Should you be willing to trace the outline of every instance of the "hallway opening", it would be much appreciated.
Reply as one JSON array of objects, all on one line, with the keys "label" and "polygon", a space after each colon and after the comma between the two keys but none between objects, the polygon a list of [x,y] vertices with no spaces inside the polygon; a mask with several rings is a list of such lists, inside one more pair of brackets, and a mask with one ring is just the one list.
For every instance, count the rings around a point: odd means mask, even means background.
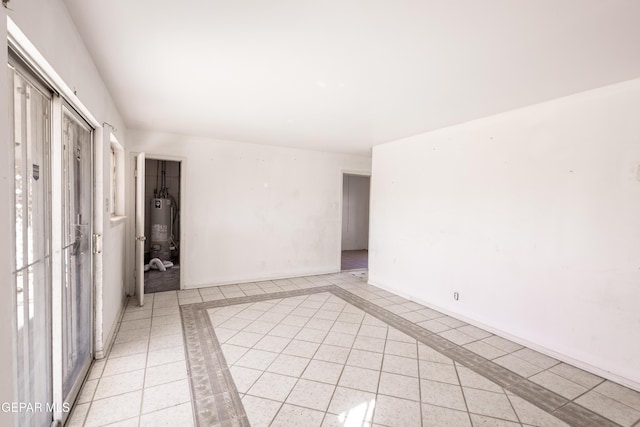
[{"label": "hallway opening", "polygon": [[341,248],[341,271],[364,269],[368,268],[369,213],[370,181],[370,176],[343,173],[342,196],[342,225]]}]

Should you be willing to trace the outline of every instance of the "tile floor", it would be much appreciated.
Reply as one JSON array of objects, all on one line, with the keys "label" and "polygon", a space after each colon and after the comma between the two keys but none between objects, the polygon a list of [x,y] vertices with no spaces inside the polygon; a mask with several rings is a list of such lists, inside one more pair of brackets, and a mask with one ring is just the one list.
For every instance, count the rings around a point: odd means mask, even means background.
[{"label": "tile floor", "polygon": [[368,268],[368,250],[350,250],[346,251],[341,251],[341,270],[345,271],[349,270],[364,269]]},{"label": "tile floor", "polygon": [[[215,425],[215,421],[233,421],[229,425],[267,425],[482,426],[640,425],[640,394],[383,290],[370,286],[358,274],[338,274],[152,294],[147,296],[145,307],[137,307],[134,299],[128,303],[113,346],[107,358],[94,363],[67,425],[74,426],[164,426]],[[197,339],[207,345],[195,345]]]}]

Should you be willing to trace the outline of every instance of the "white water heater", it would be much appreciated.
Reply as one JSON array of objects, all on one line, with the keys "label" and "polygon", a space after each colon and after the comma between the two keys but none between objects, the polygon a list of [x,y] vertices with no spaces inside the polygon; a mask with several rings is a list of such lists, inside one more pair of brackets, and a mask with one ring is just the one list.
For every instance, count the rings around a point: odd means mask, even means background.
[{"label": "white water heater", "polygon": [[164,261],[170,260],[171,254],[170,246],[172,217],[172,212],[171,199],[161,198],[151,198],[151,235],[150,244],[151,258],[158,258]]}]

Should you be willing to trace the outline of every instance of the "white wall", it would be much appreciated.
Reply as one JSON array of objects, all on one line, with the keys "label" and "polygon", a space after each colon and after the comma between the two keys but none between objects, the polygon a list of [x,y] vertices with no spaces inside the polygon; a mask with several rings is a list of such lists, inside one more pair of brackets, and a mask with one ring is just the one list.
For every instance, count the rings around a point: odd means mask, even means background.
[{"label": "white wall", "polygon": [[[370,281],[511,336],[523,342],[639,389],[640,319],[640,79],[638,79],[374,147],[373,154],[370,256]],[[460,301],[453,300],[453,291],[460,292]]]},{"label": "white wall", "polygon": [[[342,189],[341,178],[343,170],[370,172],[370,158],[279,147],[240,143],[156,133],[128,131],[128,145],[130,152],[145,152],[151,157],[185,158],[181,171],[184,189],[181,195],[181,228],[182,232],[181,271],[185,288],[339,271],[340,236],[341,222],[339,207]],[[130,172],[128,189],[134,187]]]},{"label": "white wall", "polygon": [[[121,144],[125,145],[124,125],[111,98],[62,1],[58,0],[31,0],[27,2],[10,2],[10,10],[1,9],[0,35],[6,40],[7,13],[67,86],[76,92],[77,97],[99,123],[109,122],[119,129],[114,132]],[[116,318],[123,305],[125,263],[124,254],[125,222],[111,223],[107,211],[102,225],[104,238],[103,259],[103,332],[102,341],[114,330]],[[12,249],[10,239],[0,246],[1,273],[0,304],[10,303],[11,268],[5,268],[4,263],[9,260]],[[11,328],[7,327],[0,334],[0,378],[6,379],[11,378],[12,366],[7,362],[12,356]],[[109,194],[109,136],[110,128],[106,127],[104,132],[96,132],[97,147],[102,150],[103,169],[108,172],[96,183],[97,187],[104,186],[106,198]],[[13,184],[8,156],[0,156],[2,163],[0,185],[1,200],[11,200]],[[10,215],[11,203],[5,203],[0,211],[0,222],[5,235],[10,235],[11,224]],[[0,312],[0,322],[4,325],[10,325],[11,311],[3,306]],[[5,78],[0,85],[0,102],[5,102],[8,98]],[[5,113],[1,119],[3,133],[8,134]],[[7,146],[2,152],[7,153],[13,150],[11,143],[5,138]],[[12,388],[8,385],[0,388],[0,393],[7,393]],[[6,63],[6,49],[2,49],[2,61]],[[5,414],[0,412],[0,424],[6,425],[3,418]],[[12,401],[2,395],[0,401]],[[97,205],[109,206],[104,200]]]},{"label": "white wall", "polygon": [[345,174],[343,180],[343,197],[342,220],[342,250],[355,250],[368,249],[369,227],[369,205],[370,183],[370,177]]}]

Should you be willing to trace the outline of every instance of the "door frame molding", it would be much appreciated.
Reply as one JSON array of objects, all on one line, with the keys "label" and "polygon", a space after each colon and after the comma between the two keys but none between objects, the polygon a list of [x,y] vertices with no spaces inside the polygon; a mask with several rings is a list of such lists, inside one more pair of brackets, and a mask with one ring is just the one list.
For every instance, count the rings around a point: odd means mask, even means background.
[{"label": "door frame molding", "polygon": [[130,194],[127,195],[128,205],[127,217],[132,218],[128,225],[127,240],[127,259],[131,262],[126,269],[130,272],[127,275],[131,281],[127,283],[127,294],[132,297],[135,293],[135,261],[135,178],[136,158],[139,153],[145,152],[145,160],[151,160],[172,161],[180,163],[180,237],[179,241],[180,247],[180,290],[186,289],[186,277],[185,260],[188,253],[188,245],[185,238],[185,230],[188,229],[184,220],[185,202],[188,191],[186,184],[186,176],[185,172],[188,162],[186,157],[181,156],[169,155],[151,151],[136,149],[136,151],[129,151],[127,172],[129,177],[127,188],[130,188]]}]

